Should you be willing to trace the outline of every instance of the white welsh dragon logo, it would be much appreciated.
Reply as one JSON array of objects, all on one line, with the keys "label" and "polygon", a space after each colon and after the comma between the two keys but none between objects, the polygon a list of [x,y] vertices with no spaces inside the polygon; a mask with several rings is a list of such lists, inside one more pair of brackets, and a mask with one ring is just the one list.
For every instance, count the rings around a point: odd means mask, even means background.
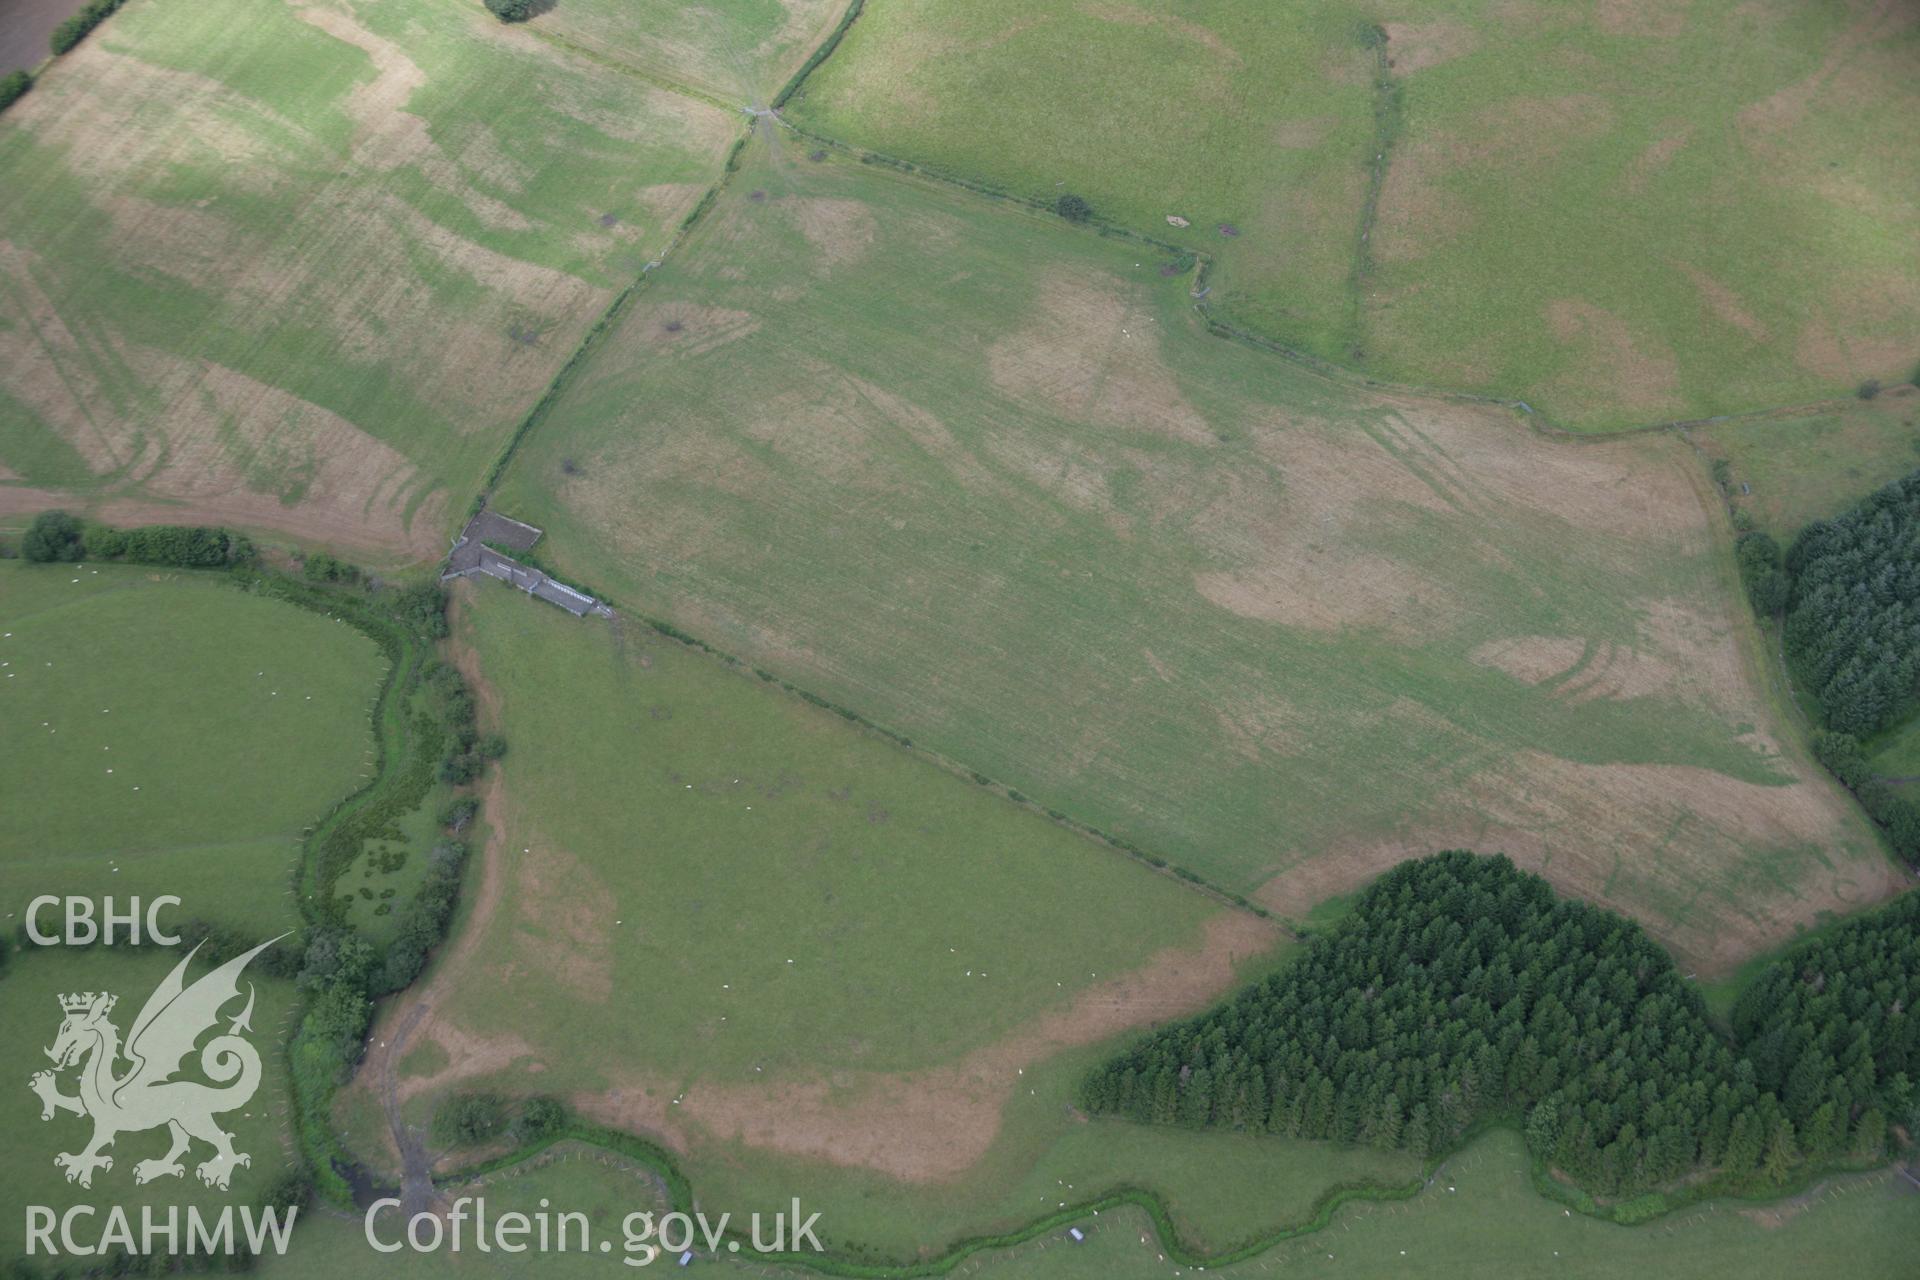
[{"label": "white welsh dragon logo", "polygon": [[[33,1074],[29,1085],[42,1101],[44,1121],[63,1111],[92,1118],[95,1127],[91,1140],[80,1152],[56,1154],[55,1163],[70,1181],[89,1188],[95,1168],[112,1170],[113,1158],[103,1153],[120,1134],[167,1126],[172,1145],[163,1157],[138,1161],[133,1170],[136,1184],[184,1173],[180,1159],[195,1138],[213,1146],[214,1156],[196,1166],[199,1178],[209,1186],[227,1189],[235,1167],[250,1165],[250,1156],[234,1149],[230,1136],[212,1118],[247,1103],[262,1078],[258,1052],[239,1033],[249,1030],[255,995],[249,983],[246,1005],[223,1033],[210,1038],[198,1056],[201,1072],[218,1087],[175,1077],[203,1034],[218,1024],[221,1009],[239,995],[238,978],[248,963],[277,937],[227,962],[187,987],[182,980],[198,945],[159,984],[134,1020],[123,1049],[118,1029],[108,1019],[118,997],[90,992],[59,997],[65,1016],[53,1046],[45,1051],[56,1067]],[[59,1093],[56,1072],[79,1066],[78,1095]],[[115,1072],[122,1057],[132,1065],[122,1075]]]}]

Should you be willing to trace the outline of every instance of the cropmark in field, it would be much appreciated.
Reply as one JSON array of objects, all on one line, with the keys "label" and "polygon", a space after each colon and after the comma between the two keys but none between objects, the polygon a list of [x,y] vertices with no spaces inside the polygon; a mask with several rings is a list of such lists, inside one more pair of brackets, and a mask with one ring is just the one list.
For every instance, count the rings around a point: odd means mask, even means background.
[{"label": "cropmark in field", "polygon": [[1521,398],[1575,426],[1600,429],[1804,402],[1912,371],[1920,302],[1920,13],[1902,0],[1553,4],[1451,0],[1414,6],[1028,0],[869,0],[838,51],[808,81],[785,114],[808,129],[1049,203],[1069,191],[1087,200],[1096,216],[1217,257],[1211,301],[1225,318],[1318,356],[1399,380]]},{"label": "cropmark in field", "polygon": [[733,107],[764,107],[806,58],[823,43],[846,9],[846,0],[731,0],[724,4],[688,4],[680,0],[567,0],[534,15],[526,29],[565,46],[575,47],[656,82]]},{"label": "cropmark in field", "polygon": [[497,22],[478,4],[208,0],[185,7],[133,0],[0,118],[0,513],[82,502],[123,521],[196,519],[283,531],[390,560],[426,559],[443,548],[457,509],[591,325],[644,270],[718,171],[737,124],[716,107],[662,90],[618,67]]},{"label": "cropmark in field", "polygon": [[625,606],[652,613],[1084,822],[1293,915],[1409,854],[1449,846],[1505,851],[1572,891],[1635,914],[1691,965],[1720,970],[1828,912],[1869,903],[1892,889],[1895,873],[1858,816],[1780,727],[1701,464],[1677,437],[1549,443],[1497,410],[1359,393],[1202,331],[1177,262],[1030,214],[777,142],[734,178],[719,203],[582,368],[508,472],[500,501],[551,531],[548,555]]}]

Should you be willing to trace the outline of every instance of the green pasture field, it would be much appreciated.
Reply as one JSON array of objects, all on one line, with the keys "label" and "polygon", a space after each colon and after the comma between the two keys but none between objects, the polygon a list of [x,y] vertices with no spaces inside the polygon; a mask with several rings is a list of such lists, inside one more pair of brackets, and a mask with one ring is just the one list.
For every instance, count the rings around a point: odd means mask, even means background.
[{"label": "green pasture field", "polygon": [[[1135,1126],[1081,1125],[1088,1138],[1069,1138],[1040,1166],[1026,1172],[1016,1185],[992,1190],[973,1179],[947,1190],[969,1202],[994,1203],[997,1213],[991,1222],[965,1216],[956,1205],[934,1212],[935,1192],[923,1193],[924,1211],[896,1218],[900,1188],[878,1186],[879,1201],[870,1203],[841,1173],[817,1168],[769,1166],[764,1194],[743,1198],[727,1183],[693,1179],[694,1195],[711,1220],[726,1212],[743,1224],[756,1209],[768,1216],[787,1209],[796,1194],[808,1212],[822,1213],[816,1230],[827,1249],[844,1257],[849,1239],[862,1242],[874,1257],[910,1258],[923,1247],[937,1253],[953,1238],[956,1223],[970,1229],[1016,1230],[1067,1201],[1083,1200],[1124,1180],[1166,1197],[1183,1234],[1198,1224],[1214,1231],[1184,1237],[1211,1248],[1236,1243],[1251,1231],[1289,1226],[1311,1218],[1315,1200],[1336,1180],[1371,1176],[1401,1184],[1418,1179],[1418,1164],[1402,1155],[1304,1142],[1272,1141],[1221,1134],[1166,1133],[1150,1137]],[[473,1181],[445,1185],[447,1196],[485,1196],[490,1212],[532,1208],[543,1197],[556,1207],[588,1211],[596,1233],[615,1232],[626,1212],[662,1209],[658,1182],[623,1158],[590,1145],[567,1142],[529,1161]],[[347,1233],[316,1217],[277,1269],[288,1275],[321,1274],[370,1255],[356,1219]],[[547,1257],[533,1264],[543,1273],[565,1274],[602,1265],[599,1259]],[[435,1263],[413,1257],[398,1274],[430,1273]]]},{"label": "green pasture field", "polygon": [[200,919],[259,935],[298,924],[290,889],[302,831],[372,770],[369,709],[386,665],[377,645],[357,630],[313,612],[248,594],[212,575],[111,565],[0,563],[0,744],[0,770],[12,800],[0,806],[0,900],[9,932],[36,895],[181,897],[168,922]]},{"label": "green pasture field", "polygon": [[[288,1085],[281,1045],[292,1024],[293,985],[251,971],[242,977],[241,1000],[250,984],[257,994],[250,1039],[260,1054],[264,1073],[258,1091],[244,1108],[215,1117],[252,1163],[234,1173],[229,1191],[210,1190],[198,1178],[193,1167],[211,1156],[211,1148],[195,1143],[182,1176],[137,1186],[132,1175],[137,1161],[162,1156],[169,1146],[165,1128],[121,1133],[111,1149],[113,1169],[95,1171],[90,1190],[71,1185],[53,1161],[56,1153],[80,1151],[93,1132],[91,1121],[62,1111],[42,1122],[40,1098],[26,1086],[30,1076],[51,1066],[43,1050],[54,1042],[63,1014],[57,998],[71,992],[110,991],[120,998],[110,1018],[125,1036],[149,993],[186,954],[185,949],[149,948],[133,950],[97,948],[44,949],[12,954],[0,976],[0,1022],[9,1032],[0,1039],[0,1075],[9,1083],[0,1094],[0,1132],[9,1156],[0,1175],[0,1196],[10,1211],[0,1218],[0,1259],[20,1259],[26,1247],[24,1206],[45,1205],[59,1212],[76,1203],[98,1206],[92,1229],[103,1229],[106,1205],[123,1205],[138,1228],[140,1206],[195,1205],[207,1212],[228,1203],[250,1203],[287,1168]],[[60,1091],[70,1096],[76,1091],[75,1071],[59,1074]],[[188,983],[210,970],[207,963],[197,959],[187,972]],[[224,1014],[237,1016],[242,1006],[237,999]],[[46,1268],[43,1255],[31,1261]]]},{"label": "green pasture field", "polygon": [[[448,1189],[450,1196],[484,1197],[489,1215],[517,1211],[531,1215],[567,1211],[587,1214],[594,1242],[606,1238],[614,1246],[608,1255],[598,1252],[508,1256],[480,1253],[470,1241],[460,1253],[375,1252],[366,1240],[361,1213],[306,1215],[285,1257],[262,1260],[260,1273],[284,1280],[308,1276],[326,1280],[372,1268],[390,1280],[483,1273],[605,1277],[678,1273],[672,1259],[662,1258],[643,1268],[625,1265],[623,1223],[629,1213],[662,1214],[670,1209],[658,1183],[632,1163],[593,1147],[565,1142],[526,1166],[479,1183]],[[400,1238],[400,1221],[390,1210],[376,1220],[375,1230],[385,1244]]]},{"label": "green pasture field", "polygon": [[[1246,1277],[1288,1275],[1435,1278],[1490,1275],[1625,1280],[1651,1276],[1711,1280],[1790,1280],[1827,1271],[1842,1257],[1848,1275],[1892,1280],[1911,1275],[1913,1234],[1920,1225],[1920,1192],[1891,1171],[1825,1180],[1805,1196],[1765,1204],[1716,1201],[1646,1224],[1626,1228],[1573,1214],[1535,1193],[1527,1177],[1525,1149],[1516,1134],[1499,1130],[1446,1164],[1432,1185],[1410,1202],[1347,1204],[1329,1227],[1280,1244],[1238,1265],[1206,1268],[1207,1274]],[[970,1276],[1069,1280],[1167,1276],[1193,1272],[1164,1260],[1143,1213],[1127,1209],[1081,1224],[1089,1239],[1076,1245],[1063,1230],[1019,1248],[995,1252]]]},{"label": "green pasture field", "polygon": [[585,49],[669,87],[679,87],[732,105],[763,107],[826,38],[842,16],[848,0],[712,0],[694,5],[676,0],[573,0],[555,5],[529,21],[528,31]]},{"label": "green pasture field", "polygon": [[[1891,1170],[1823,1180],[1804,1194],[1773,1202],[1716,1201],[1646,1224],[1626,1228],[1574,1215],[1532,1190],[1525,1152],[1517,1134],[1497,1130],[1478,1141],[1444,1167],[1432,1185],[1410,1201],[1347,1203],[1329,1224],[1232,1266],[1206,1268],[1207,1273],[1246,1278],[1278,1275],[1456,1277],[1487,1274],[1615,1280],[1676,1276],[1712,1280],[1794,1280],[1829,1270],[1837,1257],[1861,1280],[1902,1280],[1911,1274],[1911,1241],[1920,1223],[1920,1194]],[[485,1195],[491,1210],[576,1207],[616,1240],[613,1258],[550,1255],[536,1259],[462,1253],[457,1264],[464,1272],[611,1275],[619,1268],[619,1222],[626,1212],[658,1209],[656,1183],[606,1164],[618,1158],[570,1147],[554,1163],[502,1175],[462,1192]],[[1076,1245],[1062,1228],[1021,1246],[984,1252],[965,1265],[966,1276],[1104,1280],[1194,1273],[1166,1259],[1144,1212],[1121,1208],[1079,1222],[1088,1239]],[[269,1277],[332,1276],[371,1260],[358,1218],[328,1216],[305,1221],[288,1256],[263,1264]],[[380,1255],[382,1269],[404,1277],[447,1274],[448,1256],[408,1254]],[[762,1267],[763,1274],[801,1277],[819,1272]]]},{"label": "green pasture field", "polygon": [[655,257],[719,171],[739,121],[716,107],[667,92],[620,68],[498,23],[479,5],[454,0],[267,2],[212,0],[185,7],[135,0],[47,73],[0,121],[0,511],[34,509],[67,494],[122,520],[194,517],[295,534],[365,558],[411,561],[439,556],[485,470],[596,319]]},{"label": "green pasture field", "polygon": [[[396,1065],[409,1120],[422,1121],[440,1096],[471,1087],[568,1096],[599,1119],[674,1142],[705,1204],[769,1206],[797,1188],[837,1209],[837,1240],[900,1254],[976,1231],[1014,1227],[1069,1193],[1126,1181],[1165,1189],[1196,1233],[1230,1239],[1242,1218],[1306,1210],[1329,1180],[1405,1181],[1414,1167],[1403,1154],[1307,1147],[1303,1158],[1232,1135],[1170,1134],[1074,1120],[1070,1102],[1080,1074],[1137,1028],[1198,1008],[1284,956],[1271,926],[1022,810],[754,677],[633,624],[583,623],[484,584],[462,615],[512,749],[502,764],[505,859],[497,914],[462,927],[481,931],[432,1007],[451,1038],[409,1046]],[[1189,952],[1225,923],[1230,947],[1196,984],[1168,969],[1167,949]],[[380,1151],[380,1122],[355,1087],[336,1113],[365,1155]],[[801,1117],[792,1125],[753,1109],[763,1097]]]},{"label": "green pasture field", "polygon": [[1723,516],[1695,453],[1672,435],[1586,443],[1539,437],[1501,410],[1362,393],[1203,330],[1176,261],[1063,223],[776,138],[756,145],[713,209],[592,352],[508,469],[495,504],[550,531],[540,553],[626,610],[661,618],[1056,809],[1296,917],[1410,854],[1459,845],[1510,853],[1573,891],[1634,914],[1689,962],[1723,969],[1820,916],[1888,893],[1894,873],[1853,808],[1804,757],[1763,683],[1759,640],[1734,578]]},{"label": "green pasture field", "polygon": [[870,0],[841,47],[811,78],[787,114],[810,130],[1045,201],[1071,190],[1108,220],[1218,257],[1212,301],[1224,317],[1313,354],[1393,379],[1522,399],[1581,429],[1604,429],[1845,395],[1861,378],[1904,379],[1913,367],[1920,311],[1920,30],[1904,7],[1723,0],[1571,6],[1455,0],[1392,8],[1184,0],[1168,5]]},{"label": "green pasture field", "polygon": [[1869,744],[1871,758],[1875,768],[1881,775],[1910,781],[1920,774],[1920,717],[1914,717]]},{"label": "green pasture field", "polygon": [[1776,420],[1720,424],[1688,431],[1704,454],[1730,462],[1734,502],[1786,548],[1809,522],[1839,515],[1868,494],[1920,467],[1920,393],[1910,385],[1890,388],[1870,401],[1855,400],[1826,412]]},{"label": "green pasture field", "polygon": [[474,1033],[526,1036],[546,1065],[541,1090],[603,1089],[642,1077],[676,1090],[693,1081],[775,1087],[834,1071],[910,1072],[947,1061],[1065,1004],[1096,980],[1134,970],[1161,948],[1197,945],[1203,921],[1231,909],[909,756],[884,741],[635,623],[584,622],[484,583],[465,615],[511,751],[500,765],[507,797],[499,823],[508,854],[502,908],[485,930],[473,972],[440,1008]]}]

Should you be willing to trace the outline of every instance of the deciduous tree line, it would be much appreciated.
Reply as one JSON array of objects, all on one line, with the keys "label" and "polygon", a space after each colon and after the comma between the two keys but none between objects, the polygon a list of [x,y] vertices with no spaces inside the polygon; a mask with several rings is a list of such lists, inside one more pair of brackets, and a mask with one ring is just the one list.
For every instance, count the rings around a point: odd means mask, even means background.
[{"label": "deciduous tree line", "polygon": [[250,539],[214,526],[153,525],[124,530],[85,522],[64,511],[50,510],[37,515],[20,541],[22,558],[35,562],[74,562],[89,559],[196,568],[209,568],[251,562],[257,553]]}]

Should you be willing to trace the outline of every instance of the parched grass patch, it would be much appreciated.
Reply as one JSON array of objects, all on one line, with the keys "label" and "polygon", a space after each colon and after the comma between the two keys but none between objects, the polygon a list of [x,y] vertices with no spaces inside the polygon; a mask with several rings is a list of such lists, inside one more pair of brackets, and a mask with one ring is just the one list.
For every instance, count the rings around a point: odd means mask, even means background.
[{"label": "parched grass patch", "polygon": [[527,29],[587,50],[664,83],[678,85],[743,106],[764,107],[839,21],[849,0],[731,0],[727,4],[690,5],[674,0],[566,0],[537,15]]},{"label": "parched grass patch", "polygon": [[44,506],[59,489],[143,518],[163,503],[213,521],[286,530],[332,546],[399,560],[434,556],[480,476],[616,292],[638,277],[718,172],[738,123],[724,112],[494,21],[480,5],[440,0],[405,5],[212,1],[182,11],[137,0],[47,74],[0,122],[0,478],[0,510]]},{"label": "parched grass patch", "polygon": [[1904,376],[1920,314],[1920,268],[1903,248],[1920,235],[1914,146],[1920,145],[1920,27],[1901,6],[1718,2],[1684,8],[1617,3],[1574,14],[1540,8],[1523,17],[1470,5],[1444,6],[1445,17],[1474,28],[1477,46],[1450,61],[1407,74],[1405,142],[1395,150],[1373,245],[1376,269],[1361,293],[1371,365],[1392,375],[1517,395],[1579,426],[1602,427],[1713,414],[1849,394],[1862,378]]},{"label": "parched grass patch", "polygon": [[902,1259],[983,1234],[1017,1231],[1034,1220],[1122,1187],[1141,1188],[1160,1199],[1184,1242],[1211,1251],[1229,1249],[1258,1234],[1282,1230],[1311,1219],[1318,1203],[1338,1186],[1404,1187],[1421,1177],[1420,1163],[1402,1152],[1232,1133],[1158,1129],[1105,1120],[1088,1121],[1074,1106],[1074,1089],[1088,1068],[1123,1042],[1111,1041],[1101,1047],[1069,1052],[1026,1069],[1002,1113],[999,1137],[981,1160],[962,1175],[929,1186],[906,1183],[881,1173],[777,1156],[737,1143],[691,1152],[685,1166],[703,1202],[771,1214],[796,1194],[823,1213],[823,1240],[837,1251],[859,1257]]},{"label": "parched grass patch", "polygon": [[1017,3],[1002,0],[951,7],[927,0],[870,0],[838,49],[808,79],[785,113],[805,127],[1051,205],[1064,192],[1083,197],[1095,217],[1221,257],[1217,294],[1259,297],[1259,317],[1290,341],[1330,353],[1350,347],[1351,309],[1347,295],[1375,136],[1371,26],[1356,12],[1341,6],[1292,6],[1283,17],[1264,4]]},{"label": "parched grass patch", "polygon": [[291,891],[302,831],[372,770],[369,708],[386,665],[377,647],[363,633],[323,615],[246,593],[219,578],[170,570],[0,561],[0,766],[12,802],[0,805],[0,906],[10,933],[35,895],[181,897],[167,923],[201,919],[261,937],[297,922]]},{"label": "parched grass patch", "polygon": [[1781,727],[1699,460],[1678,437],[1575,442],[1537,437],[1503,411],[1357,392],[1204,331],[1161,254],[839,158],[811,164],[785,144],[750,163],[585,365],[507,473],[498,501],[550,531],[542,554],[628,609],[655,616],[1055,809],[1296,918],[1406,856],[1462,845],[1506,852],[1563,888],[1636,915],[1691,966],[1721,970],[1826,912],[1877,900],[1895,881],[1870,832]]},{"label": "parched grass patch", "polygon": [[1906,6],[1717,1],[1689,6],[1438,3],[1404,14],[1345,5],[1044,3],[871,0],[838,52],[811,77],[789,116],[817,131],[1047,202],[1071,190],[1107,220],[1219,256],[1212,301],[1227,318],[1298,348],[1399,380],[1519,397],[1578,427],[1602,429],[1808,400],[1908,374],[1920,317],[1920,270],[1909,247],[1920,237],[1920,28]]}]

